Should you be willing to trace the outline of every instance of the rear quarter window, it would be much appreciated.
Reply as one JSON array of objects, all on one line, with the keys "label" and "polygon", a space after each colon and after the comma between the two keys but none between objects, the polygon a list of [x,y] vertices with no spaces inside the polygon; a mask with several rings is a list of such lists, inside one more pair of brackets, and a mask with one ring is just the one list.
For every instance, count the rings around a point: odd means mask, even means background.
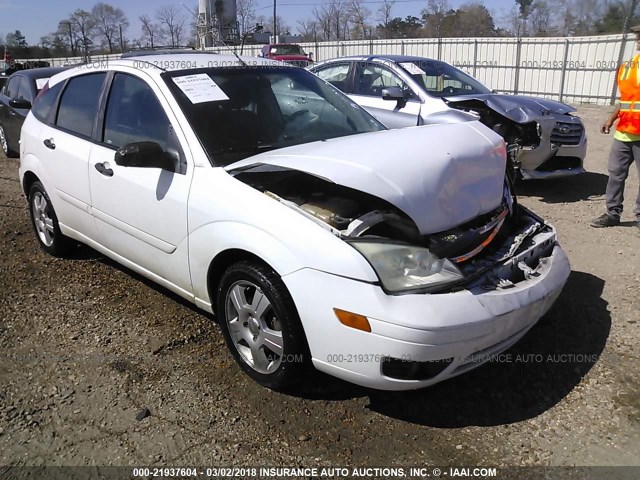
[{"label": "rear quarter window", "polygon": [[51,87],[36,99],[31,111],[37,119],[45,123],[52,123],[51,114],[57,99],[64,84],[64,82],[60,82]]}]

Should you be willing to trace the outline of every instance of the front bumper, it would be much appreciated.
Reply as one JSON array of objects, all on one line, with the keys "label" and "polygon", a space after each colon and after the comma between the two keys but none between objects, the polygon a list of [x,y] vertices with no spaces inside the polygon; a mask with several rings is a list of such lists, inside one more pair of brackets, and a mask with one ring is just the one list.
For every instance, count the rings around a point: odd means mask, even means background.
[{"label": "front bumper", "polygon": [[582,133],[579,140],[574,144],[555,145],[551,139],[552,131],[552,125],[555,125],[555,120],[552,124],[544,125],[539,146],[535,148],[521,151],[518,158],[523,179],[540,179],[576,175],[586,172],[583,165],[587,150],[587,137],[583,127]]},{"label": "front bumper", "polygon": [[[540,259],[535,275],[506,289],[488,289],[484,284],[462,291],[438,294],[415,294],[392,296],[385,294],[379,286],[353,280],[310,269],[304,269],[282,277],[296,304],[308,341],[314,365],[317,369],[356,384],[383,390],[409,390],[428,386],[468,371],[516,343],[550,308],[560,293],[570,273],[569,261],[561,248],[555,241],[547,247],[547,254]],[[413,362],[436,362],[447,359],[446,367],[433,377],[413,379],[394,378],[383,373],[383,362],[389,358]],[[334,307],[367,316],[372,330],[368,333],[341,325],[333,312]],[[504,268],[512,268],[508,263],[520,261],[532,252],[528,249],[512,259],[506,260]]]}]

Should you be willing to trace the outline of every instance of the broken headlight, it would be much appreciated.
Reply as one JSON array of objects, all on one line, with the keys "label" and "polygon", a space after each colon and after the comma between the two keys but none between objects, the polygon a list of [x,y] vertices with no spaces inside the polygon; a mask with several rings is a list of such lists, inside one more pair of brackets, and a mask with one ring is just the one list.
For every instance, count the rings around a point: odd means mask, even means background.
[{"label": "broken headlight", "polygon": [[440,258],[434,255],[426,248],[378,242],[357,241],[349,243],[362,254],[369,262],[377,274],[385,290],[396,293],[408,290],[421,290],[432,291],[464,279],[463,275],[455,264],[445,258]]}]

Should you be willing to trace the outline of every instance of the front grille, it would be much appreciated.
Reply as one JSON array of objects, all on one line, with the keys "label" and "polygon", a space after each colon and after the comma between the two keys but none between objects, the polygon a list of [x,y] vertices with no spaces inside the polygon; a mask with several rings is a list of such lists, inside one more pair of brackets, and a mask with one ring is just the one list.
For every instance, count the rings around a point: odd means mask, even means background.
[{"label": "front grille", "polygon": [[551,142],[557,145],[577,145],[579,144],[583,134],[584,128],[581,123],[557,122],[557,123],[552,132],[551,137]]}]

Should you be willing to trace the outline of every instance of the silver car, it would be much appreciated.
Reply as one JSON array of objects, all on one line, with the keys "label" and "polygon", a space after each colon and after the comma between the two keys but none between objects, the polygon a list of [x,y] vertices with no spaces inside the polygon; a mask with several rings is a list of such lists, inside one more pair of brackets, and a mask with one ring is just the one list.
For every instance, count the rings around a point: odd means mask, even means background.
[{"label": "silver car", "polygon": [[546,99],[496,93],[462,71],[444,62],[422,57],[389,55],[344,57],[319,62],[308,69],[347,94],[389,128],[398,128],[425,124],[448,123],[478,119],[505,138],[510,156],[513,173],[525,179],[555,177],[584,173],[583,162],[586,155],[587,141],[584,127],[580,119],[572,113],[576,110],[569,105]]}]

